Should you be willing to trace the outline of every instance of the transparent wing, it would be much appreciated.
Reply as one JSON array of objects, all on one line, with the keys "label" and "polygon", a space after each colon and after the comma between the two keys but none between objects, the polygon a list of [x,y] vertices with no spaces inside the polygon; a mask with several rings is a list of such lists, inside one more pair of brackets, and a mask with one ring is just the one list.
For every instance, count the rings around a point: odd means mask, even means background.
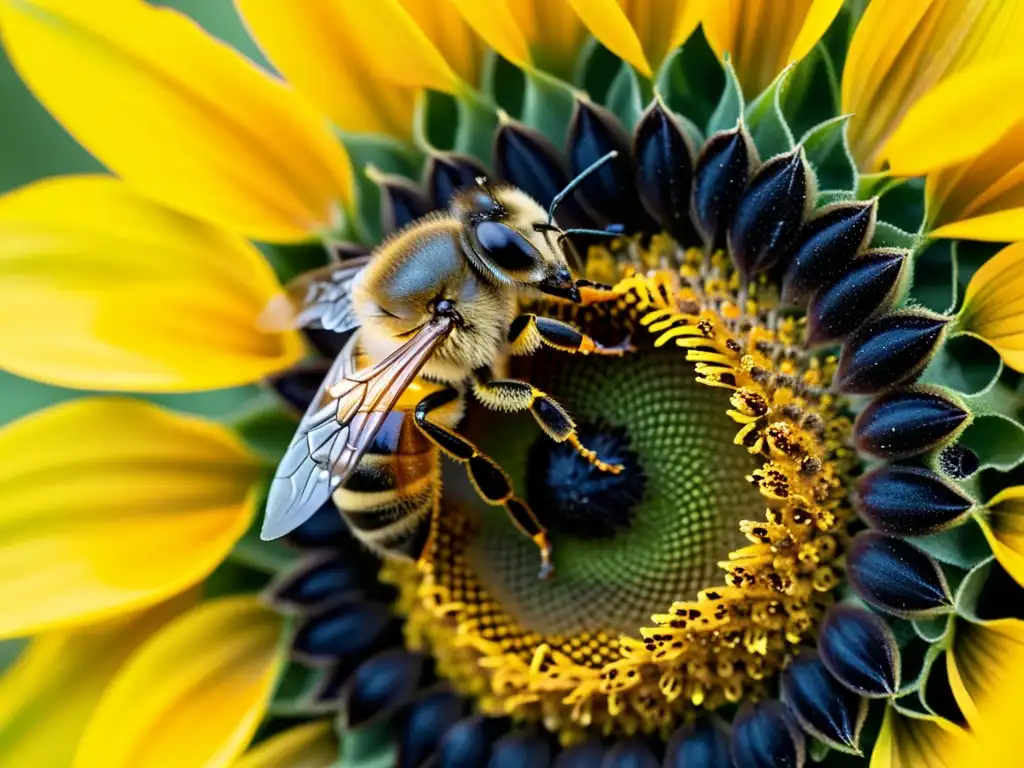
[{"label": "transparent wing", "polygon": [[358,334],[353,337],[339,355],[302,419],[296,434],[285,453],[270,487],[261,537],[266,540],[275,539],[292,531],[314,514],[328,499],[333,491],[350,476],[399,398],[453,328],[450,318],[439,318],[424,326],[406,343],[378,364],[360,371],[355,370],[355,352]]},{"label": "transparent wing", "polygon": [[274,297],[258,322],[261,329],[267,331],[280,331],[295,328],[315,328],[342,333],[357,328],[360,323],[353,309],[351,297],[351,284],[369,261],[369,255],[348,260],[340,264],[332,264],[304,273],[288,283],[283,296]]}]

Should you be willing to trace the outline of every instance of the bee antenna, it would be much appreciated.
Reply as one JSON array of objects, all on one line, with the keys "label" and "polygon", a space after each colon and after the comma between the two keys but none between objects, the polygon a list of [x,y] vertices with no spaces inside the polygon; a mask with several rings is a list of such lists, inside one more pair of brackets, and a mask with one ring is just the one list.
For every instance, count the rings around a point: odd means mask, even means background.
[{"label": "bee antenna", "polygon": [[553,198],[548,210],[548,223],[550,224],[553,220],[555,211],[559,204],[589,175],[598,169],[604,164],[618,156],[617,150],[612,150],[585,169],[573,179]]},{"label": "bee antenna", "polygon": [[576,235],[586,235],[610,237],[616,237],[622,234],[624,230],[623,226],[619,224],[613,224],[603,230],[580,228],[572,228],[562,231],[563,236]]}]

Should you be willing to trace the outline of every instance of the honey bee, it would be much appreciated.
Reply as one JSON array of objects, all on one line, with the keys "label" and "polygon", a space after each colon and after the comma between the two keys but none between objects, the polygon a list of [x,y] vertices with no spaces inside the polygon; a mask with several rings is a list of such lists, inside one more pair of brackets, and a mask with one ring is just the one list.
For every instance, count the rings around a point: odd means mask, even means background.
[{"label": "honey bee", "polygon": [[606,464],[580,443],[572,418],[559,403],[523,380],[495,378],[495,370],[509,354],[529,354],[544,346],[571,353],[620,355],[628,351],[628,342],[607,348],[566,322],[519,311],[538,291],[576,304],[602,300],[602,290],[573,279],[562,248],[567,235],[585,230],[562,230],[552,223],[555,206],[588,173],[615,153],[610,154],[582,174],[554,199],[547,213],[523,191],[478,179],[476,185],[457,191],[448,209],[419,219],[385,241],[369,257],[308,272],[289,287],[291,325],[342,331],[358,328],[334,362],[303,418],[271,484],[261,537],[275,539],[297,528],[331,497],[355,537],[382,556],[419,560],[427,548],[440,489],[440,453],[464,465],[474,488],[488,504],[503,506],[514,525],[540,549],[542,578],[552,573],[552,549],[545,529],[524,501],[514,495],[509,476],[492,460],[455,431],[463,415],[467,392],[487,408],[507,412],[529,411],[550,439],[567,442],[601,471],[618,472],[622,467]]}]

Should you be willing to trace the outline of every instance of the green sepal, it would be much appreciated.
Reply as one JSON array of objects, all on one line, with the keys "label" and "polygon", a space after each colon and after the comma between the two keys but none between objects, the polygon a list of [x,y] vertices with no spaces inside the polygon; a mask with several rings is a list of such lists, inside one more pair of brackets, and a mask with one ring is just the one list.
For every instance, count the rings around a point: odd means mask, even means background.
[{"label": "green sepal", "polygon": [[821,209],[828,205],[839,202],[851,202],[856,199],[853,193],[847,190],[835,189],[830,189],[818,192],[815,201],[815,209]]},{"label": "green sepal", "polygon": [[[377,243],[382,237],[379,187],[367,176],[363,169],[372,166],[382,172],[416,179],[423,164],[424,153],[421,149],[389,136],[372,134],[342,134],[341,139],[348,152],[354,169],[357,197],[355,209],[356,215],[351,223],[355,232],[343,233],[331,232],[331,240],[351,240],[366,243]],[[423,98],[418,102],[414,125],[425,119],[427,98]]]},{"label": "green sepal", "polygon": [[708,126],[724,86],[723,68],[702,34],[692,34],[684,45],[674,50],[662,63],[654,79],[654,89],[662,95],[666,105],[677,114],[683,116],[697,126]]},{"label": "green sepal", "polygon": [[560,149],[565,145],[568,126],[574,111],[578,91],[570,85],[543,72],[535,71],[526,73],[522,109],[522,121],[537,130]]},{"label": "green sepal", "polygon": [[265,588],[271,577],[267,573],[234,561],[229,556],[207,577],[202,586],[202,594],[204,599],[211,599],[225,596],[242,594],[259,593]]},{"label": "green sepal", "polygon": [[30,642],[28,638],[15,638],[1,641],[0,642],[0,675],[4,672],[17,660],[21,653]]},{"label": "green sepal", "polygon": [[[322,242],[313,242],[294,244],[276,244],[257,242],[256,246],[263,254],[282,283],[286,283],[306,271],[322,266],[328,262],[329,255]],[[333,235],[324,235],[334,240]],[[373,204],[376,206],[380,204],[375,200]]]},{"label": "green sepal", "polygon": [[858,199],[868,199],[872,197],[882,196],[892,189],[905,183],[905,178],[892,176],[888,171],[866,174],[858,174],[856,188]]},{"label": "green sepal", "polygon": [[931,719],[931,714],[924,705],[919,695],[920,688],[923,681],[919,680],[911,691],[905,695],[892,700],[891,705],[896,712],[904,716],[916,719]]},{"label": "green sepal", "polygon": [[[903,230],[896,226],[885,221],[877,221],[870,247],[875,248],[887,247],[904,249],[914,252],[921,240],[918,235]],[[865,199],[859,196],[858,199]]]},{"label": "green sepal", "polygon": [[981,463],[980,470],[993,469],[1006,472],[1013,469],[1024,462],[1024,426],[1010,416],[999,413],[989,413],[976,416],[973,422],[964,432],[958,442],[974,451]]},{"label": "green sepal", "polygon": [[920,638],[926,642],[933,644],[937,643],[943,640],[950,631],[952,626],[951,615],[948,614],[927,619],[916,620],[912,622],[915,631]]},{"label": "green sepal", "polygon": [[[840,115],[824,121],[812,127],[801,137],[799,144],[803,146],[808,160],[818,177],[819,184],[827,188],[835,188],[842,191],[853,200],[857,171],[845,149],[846,144],[845,137],[851,115]],[[819,193],[818,207],[821,206]]]},{"label": "green sepal", "polygon": [[269,714],[275,717],[303,717],[331,713],[337,708],[336,704],[313,704],[313,695],[332,672],[327,668],[314,669],[297,662],[289,662],[286,666],[268,708]]},{"label": "green sepal", "polygon": [[[913,681],[906,681],[910,684],[906,687],[906,693],[892,700],[893,705],[898,711],[902,706],[910,716],[933,715],[937,714],[928,705],[924,697],[928,679],[936,662],[944,653],[952,641],[954,632],[948,630],[940,641],[936,642],[921,641],[928,644],[919,673]],[[954,622],[952,614],[943,618],[949,622]],[[901,694],[905,689],[901,688]]]},{"label": "green sepal", "polygon": [[991,550],[983,533],[973,518],[968,517],[962,524],[934,534],[923,536],[907,537],[909,541],[941,563],[966,571],[971,569],[991,555]]},{"label": "green sepal", "polygon": [[911,299],[929,310],[946,314],[952,313],[957,303],[958,287],[957,281],[958,267],[958,242],[941,240],[927,244],[914,260],[914,284]]},{"label": "green sepal", "polygon": [[645,79],[642,83],[632,66],[627,63],[623,62],[609,89],[606,99],[606,105],[619,119],[627,130],[631,133],[643,112],[645,104],[649,103],[653,93],[650,82]]},{"label": "green sepal", "polygon": [[458,116],[453,146],[456,151],[465,153],[476,157],[489,166],[491,162],[494,135],[498,125],[498,113],[494,104],[473,91],[468,91],[457,98]]},{"label": "green sepal", "polygon": [[954,595],[954,603],[957,615],[975,623],[984,623],[977,613],[977,603],[992,570],[995,565],[995,558],[990,551],[989,556],[980,561],[965,575]]},{"label": "green sepal", "polygon": [[832,749],[829,745],[811,737],[807,737],[808,743],[807,748],[807,752],[812,761],[819,764],[827,758]]},{"label": "green sepal", "polygon": [[391,721],[387,720],[366,727],[354,732],[345,732],[340,726],[341,718],[338,718],[338,733],[341,743],[339,760],[332,768],[393,768],[397,763],[397,746]]},{"label": "green sepal", "polygon": [[1003,368],[1003,362],[998,353],[982,341],[966,334],[957,334],[954,330],[948,337],[922,375],[921,381],[945,387],[958,392],[973,409],[975,400],[986,395],[997,383]]},{"label": "green sepal", "polygon": [[724,56],[725,85],[718,103],[708,122],[706,133],[709,137],[717,132],[734,128],[745,110],[745,104],[741,86],[728,54]]},{"label": "green sepal", "polygon": [[276,399],[268,392],[262,392],[259,397],[254,399],[246,408],[231,416],[229,425],[251,449],[270,464],[276,464],[294,436],[299,420],[293,415],[283,410]]},{"label": "green sepal", "polygon": [[781,104],[782,95],[788,87],[796,65],[791,63],[775,79],[744,111],[744,119],[762,158],[766,159],[791,150],[795,143],[794,138],[782,111]]}]

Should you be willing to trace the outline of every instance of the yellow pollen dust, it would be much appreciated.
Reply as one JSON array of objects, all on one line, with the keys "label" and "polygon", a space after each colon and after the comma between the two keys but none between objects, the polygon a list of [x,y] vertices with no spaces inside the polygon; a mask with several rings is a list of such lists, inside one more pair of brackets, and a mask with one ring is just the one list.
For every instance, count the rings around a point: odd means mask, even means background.
[{"label": "yellow pollen dust", "polygon": [[439,672],[487,713],[540,722],[570,744],[592,730],[603,733],[668,732],[698,711],[762,694],[762,682],[782,669],[795,645],[808,640],[833,599],[828,593],[838,582],[835,565],[847,542],[846,526],[852,515],[843,481],[855,456],[848,443],[852,424],[828,389],[836,360],[811,354],[802,347],[803,323],[780,312],[775,287],[762,280],[743,287],[724,253],[708,256],[694,249],[683,252],[667,237],[657,236],[645,250],[625,238],[611,247],[631,254],[630,267],[617,267],[610,250],[591,249],[589,279],[615,284],[606,311],[635,325],[632,343],[678,347],[694,365],[697,382],[730,390],[728,416],[736,425],[733,450],[748,451],[763,463],[745,479],[757,487],[766,505],[763,519],[741,521],[739,529],[749,542],[722,561],[723,583],[706,587],[691,600],[674,602],[629,637],[595,630],[566,636],[544,636],[519,625],[478,582],[464,555],[469,523],[454,510],[436,516],[430,554],[420,566],[387,562],[383,577],[399,586],[399,611],[406,616],[407,643],[434,656]]}]

